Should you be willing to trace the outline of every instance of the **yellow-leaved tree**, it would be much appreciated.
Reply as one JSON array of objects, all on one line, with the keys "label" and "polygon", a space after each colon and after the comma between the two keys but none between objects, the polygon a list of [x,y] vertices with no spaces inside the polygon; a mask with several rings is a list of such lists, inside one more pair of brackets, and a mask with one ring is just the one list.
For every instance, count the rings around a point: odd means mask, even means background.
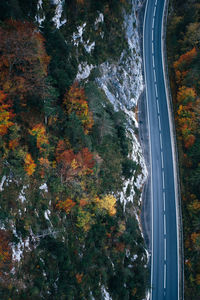
[{"label": "yellow-leaved tree", "polygon": [[178,91],[177,95],[177,99],[179,103],[183,103],[184,101],[184,105],[185,104],[189,102],[193,102],[195,100],[196,96],[196,92],[194,88],[183,86],[181,86]]},{"label": "yellow-leaved tree", "polygon": [[107,211],[109,215],[113,216],[114,215],[116,214],[116,198],[112,195],[105,195],[105,196],[101,198],[97,197],[96,198],[96,203],[98,208],[102,210],[102,209]]},{"label": "yellow-leaved tree", "polygon": [[33,136],[36,136],[37,144],[38,149],[42,152],[46,151],[46,146],[49,144],[48,139],[46,132],[46,130],[43,124],[40,123],[36,125],[28,132]]}]

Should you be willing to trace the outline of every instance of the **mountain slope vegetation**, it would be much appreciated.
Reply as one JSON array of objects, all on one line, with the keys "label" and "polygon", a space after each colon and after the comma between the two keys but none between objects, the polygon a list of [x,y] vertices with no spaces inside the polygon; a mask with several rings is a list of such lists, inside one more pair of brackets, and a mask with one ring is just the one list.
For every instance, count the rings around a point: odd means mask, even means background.
[{"label": "mountain slope vegetation", "polygon": [[185,299],[200,299],[200,264],[199,260],[200,242],[200,182],[200,111],[200,88],[199,84],[200,80],[200,51],[199,47],[200,27],[200,6],[199,1],[190,1],[188,0],[183,3],[177,0],[172,0],[170,6],[168,22],[168,56],[170,69],[171,85],[172,90],[178,143],[180,170],[182,201],[184,246],[185,266]]},{"label": "mountain slope vegetation", "polygon": [[[111,0],[97,1],[38,1],[13,0],[0,2],[0,148],[0,279],[0,299],[76,299],[105,299],[106,295],[114,299],[144,299],[148,280],[147,258],[144,243],[132,203],[128,203],[126,207],[118,200],[125,181],[132,178],[134,174],[140,172],[140,166],[131,160],[130,156],[132,144],[127,132],[128,125],[125,114],[121,110],[116,111],[108,100],[104,92],[97,84],[95,79],[98,75],[98,65],[109,60],[114,65],[128,44],[123,21],[124,11],[130,12],[132,2]],[[88,80],[78,81],[77,76],[80,64],[86,62],[95,66]],[[58,4],[63,4],[60,19],[58,23]],[[81,39],[90,41],[85,45]],[[91,46],[90,40],[95,42],[95,46]]]}]

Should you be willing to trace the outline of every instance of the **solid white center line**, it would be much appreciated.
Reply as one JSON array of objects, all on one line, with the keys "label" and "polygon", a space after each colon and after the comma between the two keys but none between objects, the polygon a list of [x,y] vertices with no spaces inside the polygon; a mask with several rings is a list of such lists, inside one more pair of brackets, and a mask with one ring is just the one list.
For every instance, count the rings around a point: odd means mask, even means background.
[{"label": "solid white center line", "polygon": [[166,264],[164,264],[164,289],[166,289]]},{"label": "solid white center line", "polygon": [[163,169],[162,173],[163,187],[164,190],[165,188],[165,180],[164,171]]}]

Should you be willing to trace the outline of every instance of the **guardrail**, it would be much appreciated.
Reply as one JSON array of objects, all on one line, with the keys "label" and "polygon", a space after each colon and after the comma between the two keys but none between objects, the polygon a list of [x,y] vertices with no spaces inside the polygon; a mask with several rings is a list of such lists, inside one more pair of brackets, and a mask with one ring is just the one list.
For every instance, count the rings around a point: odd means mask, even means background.
[{"label": "guardrail", "polygon": [[183,239],[183,230],[182,219],[181,198],[180,183],[179,170],[178,165],[179,167],[178,156],[178,149],[176,141],[176,133],[174,117],[173,103],[172,98],[169,78],[168,63],[167,55],[166,42],[165,44],[166,38],[167,22],[168,12],[169,0],[165,0],[165,4],[162,28],[162,40],[163,62],[163,68],[165,84],[169,115],[170,122],[171,138],[174,163],[174,171],[176,195],[177,222],[178,236],[179,242],[178,240],[179,250],[178,248],[179,254],[179,293],[179,300],[184,300],[184,260]]}]

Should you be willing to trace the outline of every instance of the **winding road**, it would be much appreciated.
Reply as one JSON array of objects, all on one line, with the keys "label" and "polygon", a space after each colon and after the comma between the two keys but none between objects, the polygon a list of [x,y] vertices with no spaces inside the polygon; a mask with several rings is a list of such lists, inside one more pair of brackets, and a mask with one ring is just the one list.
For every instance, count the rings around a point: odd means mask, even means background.
[{"label": "winding road", "polygon": [[173,147],[170,129],[170,118],[166,92],[163,68],[162,45],[162,26],[165,0],[147,0],[144,20],[143,39],[143,49],[145,78],[149,129],[150,145],[151,173],[151,188],[152,210],[152,237],[151,270],[151,300],[179,300],[179,263],[178,251],[179,245],[177,220],[175,180],[174,171]]}]

